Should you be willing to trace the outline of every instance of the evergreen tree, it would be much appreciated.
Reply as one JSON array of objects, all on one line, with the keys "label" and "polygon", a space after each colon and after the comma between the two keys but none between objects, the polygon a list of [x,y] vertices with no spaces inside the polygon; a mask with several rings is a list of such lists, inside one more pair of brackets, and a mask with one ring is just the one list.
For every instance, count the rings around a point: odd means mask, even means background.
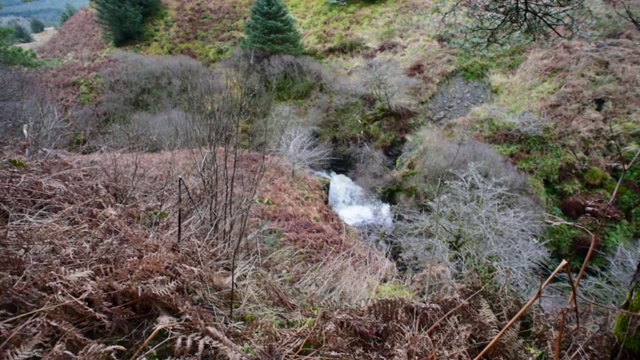
[{"label": "evergreen tree", "polygon": [[300,35],[294,25],[294,20],[289,14],[285,6],[281,0],[256,0],[251,10],[250,18],[245,25],[245,32],[247,36],[242,45],[243,49],[254,50],[267,54],[282,54],[301,55],[304,51],[300,41]]},{"label": "evergreen tree", "polygon": [[98,23],[106,29],[115,46],[120,46],[132,42],[141,40],[144,36],[146,29],[146,20],[155,15],[161,10],[160,0],[95,0],[95,4],[97,12]]},{"label": "evergreen tree", "polygon": [[61,15],[61,16],[59,20],[59,25],[60,27],[74,15],[77,11],[77,10],[72,4],[68,3],[67,3],[64,10]]},{"label": "evergreen tree", "polygon": [[13,36],[18,42],[23,43],[29,43],[33,41],[33,39],[31,35],[24,27],[19,25],[15,25],[14,28]]},{"label": "evergreen tree", "polygon": [[43,32],[45,28],[45,24],[40,20],[36,18],[32,18],[30,22],[30,26],[32,31],[32,33],[39,33]]}]

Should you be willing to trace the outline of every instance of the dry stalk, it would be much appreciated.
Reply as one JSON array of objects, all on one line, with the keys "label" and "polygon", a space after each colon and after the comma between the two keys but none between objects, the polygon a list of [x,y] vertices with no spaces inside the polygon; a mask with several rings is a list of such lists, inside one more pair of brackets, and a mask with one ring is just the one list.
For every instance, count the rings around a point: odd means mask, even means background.
[{"label": "dry stalk", "polygon": [[480,360],[484,355],[488,353],[491,349],[517,320],[534,304],[537,299],[541,296],[542,292],[559,273],[564,270],[568,263],[566,260],[562,260],[562,261],[554,271],[547,279],[542,285],[538,291],[520,310],[503,328],[489,344],[485,347],[481,353],[474,358],[474,360]]}]

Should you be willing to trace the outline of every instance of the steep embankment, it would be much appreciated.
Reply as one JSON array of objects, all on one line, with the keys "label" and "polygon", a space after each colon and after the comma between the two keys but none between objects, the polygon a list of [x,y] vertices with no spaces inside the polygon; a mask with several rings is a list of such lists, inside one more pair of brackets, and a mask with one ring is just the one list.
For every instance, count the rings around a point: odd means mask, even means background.
[{"label": "steep embankment", "polygon": [[77,109],[78,105],[83,105],[95,99],[82,99],[82,93],[91,91],[87,89],[97,72],[112,65],[113,61],[106,56],[110,44],[105,40],[103,30],[95,21],[95,12],[90,8],[86,8],[79,11],[64,24],[62,28],[43,45],[36,50],[38,57],[44,60],[49,60],[61,62],[58,66],[47,67],[43,70],[44,82],[50,89],[62,111],[66,113]]}]

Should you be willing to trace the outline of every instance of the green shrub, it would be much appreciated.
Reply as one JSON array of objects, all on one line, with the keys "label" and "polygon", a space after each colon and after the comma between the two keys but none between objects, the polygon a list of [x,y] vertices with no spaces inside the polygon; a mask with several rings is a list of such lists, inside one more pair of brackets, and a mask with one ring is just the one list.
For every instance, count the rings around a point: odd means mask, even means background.
[{"label": "green shrub", "polygon": [[33,51],[11,46],[15,41],[13,34],[13,29],[7,29],[9,28],[1,29],[0,27],[0,64],[6,65],[30,67],[34,67],[39,65],[39,63],[36,59],[36,55]]},{"label": "green shrub", "polygon": [[572,252],[573,244],[575,238],[583,234],[581,230],[571,226],[562,224],[564,225],[551,226],[546,229],[546,238],[548,239],[547,246],[557,257],[568,259],[572,266],[581,263],[580,259],[576,259]]},{"label": "green shrub", "polygon": [[334,44],[326,50],[331,53],[350,54],[360,51],[365,48],[365,44],[364,39],[360,38],[349,38],[339,37]]},{"label": "green shrub", "polygon": [[584,182],[588,185],[593,187],[597,187],[602,185],[609,177],[607,173],[595,167],[592,167],[587,170],[583,176]]},{"label": "green shrub", "polygon": [[36,18],[32,18],[30,22],[30,26],[32,31],[32,33],[40,33],[44,31],[45,29],[45,25],[43,22]]},{"label": "green shrub", "polygon": [[[614,333],[617,337],[624,345],[626,349],[636,356],[640,356],[640,330],[638,330],[638,318],[625,313],[620,313],[616,319],[614,329]],[[625,310],[632,312],[640,312],[640,282],[635,281],[636,292],[630,292],[627,305]]]},{"label": "green shrub", "polygon": [[19,25],[15,25],[13,29],[13,36],[18,42],[23,43],[29,43],[33,41],[33,37],[31,35],[24,27]]}]

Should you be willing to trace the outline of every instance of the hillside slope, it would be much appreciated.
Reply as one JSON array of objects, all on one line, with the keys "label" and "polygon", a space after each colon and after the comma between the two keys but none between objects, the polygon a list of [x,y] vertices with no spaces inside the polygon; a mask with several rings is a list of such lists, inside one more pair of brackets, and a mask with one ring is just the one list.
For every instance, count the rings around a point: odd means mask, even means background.
[{"label": "hillside slope", "polygon": [[[522,288],[533,288],[565,258],[576,275],[590,250],[596,250],[581,286],[579,327],[557,342],[557,325],[572,287],[564,279],[553,284],[557,298],[543,300],[545,311],[534,309],[505,336],[491,358],[551,357],[557,343],[565,356],[607,360],[619,348],[613,333],[617,306],[625,302],[636,265],[640,229],[640,165],[629,166],[640,148],[640,35],[630,25],[616,21],[610,9],[598,7],[593,23],[576,39],[521,44],[495,49],[469,49],[463,38],[440,22],[439,10],[432,2],[415,0],[349,1],[285,0],[299,27],[309,57],[272,57],[253,67],[237,50],[251,1],[165,1],[166,11],[152,22],[144,42],[124,48],[119,57],[104,39],[91,9],[78,12],[38,54],[62,64],[44,70],[45,80],[74,127],[73,143],[99,143],[82,149],[106,153],[37,162],[6,153],[0,169],[9,195],[1,203],[11,251],[4,276],[13,290],[4,294],[4,310],[15,347],[27,336],[11,329],[47,327],[44,338],[34,337],[32,346],[42,351],[64,332],[60,347],[84,356],[96,352],[198,355],[193,343],[202,344],[206,355],[248,358],[473,358],[522,306]],[[203,239],[210,235],[192,229],[188,240],[176,245],[179,197],[188,202],[175,183],[178,174],[184,177],[192,202],[203,201],[208,187],[199,188],[193,152],[125,154],[110,151],[124,144],[100,142],[106,134],[135,139],[133,149],[155,142],[154,152],[170,144],[196,98],[204,119],[217,119],[216,101],[240,89],[241,78],[251,85],[252,99],[261,99],[262,108],[237,125],[243,141],[265,124],[309,128],[320,143],[333,145],[332,170],[349,173],[358,182],[396,205],[396,233],[373,234],[395,242],[390,258],[369,249],[327,208],[321,183],[305,176],[289,178],[290,169],[273,163],[254,198],[246,239],[239,256]],[[208,212],[185,206],[191,226]],[[516,284],[515,267],[528,269],[527,284]],[[277,152],[280,139],[273,137],[258,146]],[[238,269],[237,290],[230,284],[231,268]],[[482,246],[494,246],[484,257],[474,256]],[[257,162],[255,155],[247,155],[245,170]],[[493,205],[478,214],[460,211]],[[625,331],[615,328],[619,341]],[[494,213],[508,218],[484,217]],[[59,289],[74,289],[57,296]],[[110,340],[126,336],[120,344]]]}]

